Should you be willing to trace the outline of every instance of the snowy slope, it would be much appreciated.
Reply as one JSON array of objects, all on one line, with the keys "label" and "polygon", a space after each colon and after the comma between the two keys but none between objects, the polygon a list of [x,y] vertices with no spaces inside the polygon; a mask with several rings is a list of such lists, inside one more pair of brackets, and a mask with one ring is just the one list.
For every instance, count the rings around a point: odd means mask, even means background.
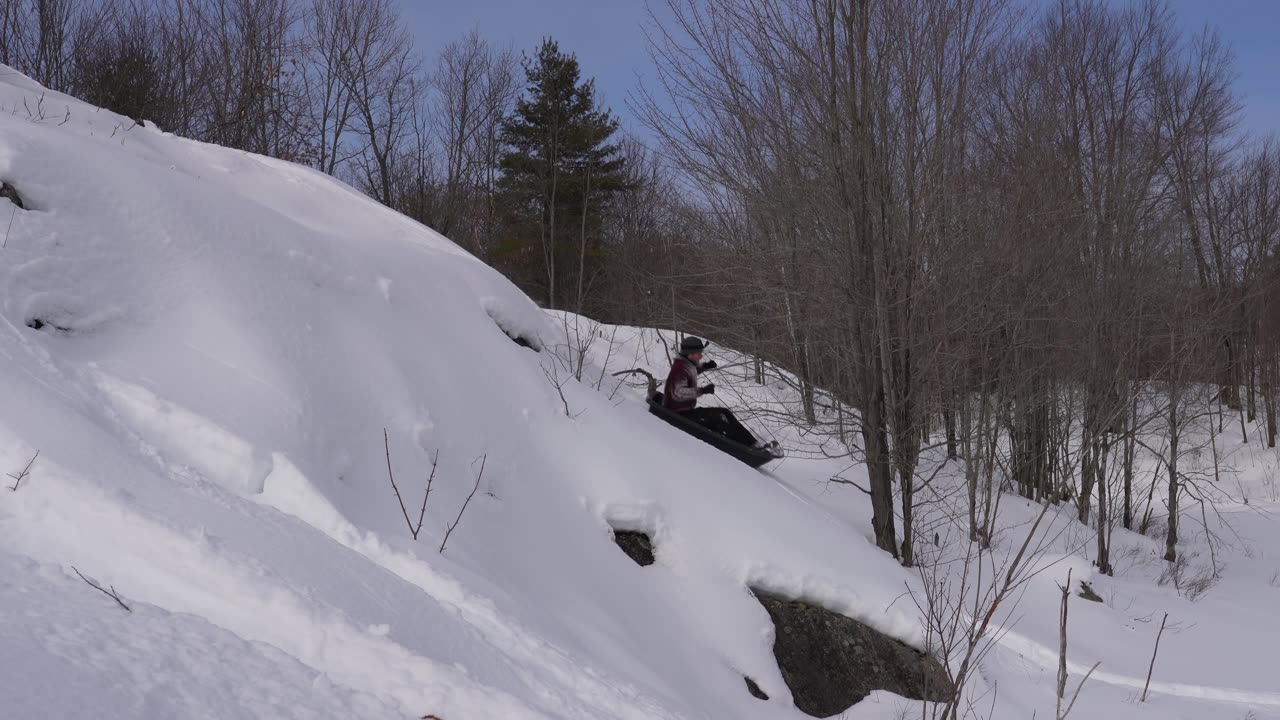
[{"label": "snowy slope", "polygon": [[[1117,719],[1258,720],[1280,718],[1280,680],[1274,659],[1276,638],[1280,636],[1280,519],[1280,452],[1259,447],[1262,424],[1247,423],[1250,442],[1243,440],[1237,420],[1228,415],[1225,429],[1213,442],[1195,434],[1184,440],[1210,449],[1183,458],[1184,471],[1202,477],[1197,493],[1206,496],[1205,511],[1191,497],[1185,498],[1179,553],[1188,560],[1180,584],[1168,576],[1160,530],[1147,537],[1117,528],[1113,537],[1114,578],[1097,574],[1091,562],[1097,544],[1094,532],[1075,521],[1073,507],[1056,508],[1043,520],[1032,544],[1033,567],[1041,570],[998,616],[1001,630],[992,633],[993,648],[968,690],[973,718],[1053,718],[1059,638],[1059,586],[1071,571],[1074,589],[1085,579],[1104,601],[1096,604],[1072,594],[1069,619],[1069,691],[1074,689],[1094,663],[1098,663],[1070,717]],[[784,420],[786,415],[800,415],[799,395],[789,374],[768,366],[763,386],[756,383],[750,357],[713,344],[710,353],[721,365],[712,378],[719,389],[710,402],[734,408],[757,434],[777,439],[789,450],[789,458],[768,468],[771,479],[815,505],[815,511],[869,538],[870,503],[860,491],[829,479],[836,476],[866,486],[865,468],[823,455],[838,451],[827,438]],[[572,315],[556,314],[550,344],[562,346],[570,358],[580,354],[607,371],[584,372],[584,379],[620,404],[630,403],[643,381],[612,374],[637,367],[659,373],[678,337],[671,331],[605,325]],[[933,556],[942,559],[934,574],[958,587],[963,568],[966,508],[960,467],[946,465],[929,488],[918,488],[917,527],[925,537],[939,532],[940,549],[925,543],[918,552],[924,565]],[[1019,549],[1040,508],[1014,495],[1001,499],[1003,532],[996,534],[992,556],[996,566],[1003,569]],[[919,715],[919,706],[895,698],[869,698],[848,714],[852,717]],[[1160,623],[1164,612],[1168,615],[1145,704],[1140,701]],[[1137,458],[1140,483],[1160,476],[1149,451]],[[1220,482],[1207,483],[1214,446],[1221,462]],[[1201,595],[1188,587],[1211,576],[1215,563],[1220,577]],[[920,578],[899,571],[898,583],[920,593]],[[1152,427],[1147,445],[1160,448],[1159,427]],[[1161,523],[1160,484],[1155,498],[1156,526]],[[926,468],[944,459],[937,453],[925,460]],[[893,607],[911,606],[910,599],[899,598]]]},{"label": "snowy slope", "polygon": [[[562,400],[550,354],[519,347],[506,333],[538,338],[555,330],[541,311],[502,277],[429,230],[388,211],[328,177],[294,165],[176,138],[44,90],[7,68],[0,68],[0,177],[13,183],[30,206],[23,212],[0,200],[9,229],[0,268],[0,470],[16,473],[40,451],[20,490],[0,494],[0,665],[0,707],[20,709],[16,717],[62,716],[90,710],[99,718],[239,717],[646,718],[798,717],[770,653],[772,625],[745,587],[759,585],[821,601],[919,644],[919,619],[897,597],[905,574],[854,530],[761,475],[583,384],[567,382]],[[609,523],[653,532],[659,563],[637,568],[609,540]],[[415,520],[433,458],[439,462],[420,537],[413,541],[387,478],[384,428],[396,477]],[[484,466],[479,488],[442,554],[437,549]],[[81,581],[73,568],[120,594],[132,615]],[[746,694],[742,675],[753,676],[775,700],[764,704]],[[42,98],[47,117],[25,114]]]},{"label": "snowy slope", "polygon": [[[582,382],[574,381],[569,317],[545,314],[502,277],[433,232],[304,167],[172,137],[45,90],[0,65],[0,179],[14,183],[31,209],[0,209],[0,473],[17,473],[40,452],[17,491],[0,491],[0,714],[18,718],[417,718],[799,718],[771,655],[772,625],[748,585],[820,602],[919,646],[924,642],[920,614],[904,593],[921,582],[872,546],[865,498],[829,477],[860,478],[860,468],[823,458],[819,442],[775,416],[752,417],[751,427],[788,445],[791,457],[761,474],[647,416],[639,390],[609,375],[636,366],[663,371],[672,334],[594,326]],[[1122,577],[1092,579],[1107,604],[1073,604],[1073,673],[1102,661],[1073,718],[1280,718],[1280,685],[1273,670],[1277,558],[1273,453],[1238,455],[1252,503],[1229,506],[1245,539],[1227,550],[1222,583],[1194,604],[1158,582],[1157,541],[1119,535]],[[1090,575],[1087,531],[1061,532],[972,689],[984,717],[1052,717],[1058,581]],[[757,387],[742,367],[719,372],[717,402],[778,408],[795,400],[783,381]],[[1164,638],[1148,704],[1135,702],[1153,634],[1149,615],[1167,610],[1179,626]],[[648,530],[657,545],[657,564],[637,567],[609,540],[609,526]],[[851,718],[918,717],[921,705],[878,692],[846,715]],[[415,542],[388,480],[383,429],[407,513],[415,523],[434,458],[438,458],[421,532]],[[476,491],[443,553],[437,550],[484,468]],[[747,695],[742,675],[751,675],[773,699],[764,703]],[[131,612],[85,583],[76,572],[118,593]],[[1023,521],[1034,512],[1010,498],[1006,512]],[[1005,557],[1021,538],[1012,532],[995,547]],[[715,346],[722,366],[742,358]],[[543,352],[518,346],[508,335],[534,341]],[[1070,528],[1066,510],[1051,525]]]}]

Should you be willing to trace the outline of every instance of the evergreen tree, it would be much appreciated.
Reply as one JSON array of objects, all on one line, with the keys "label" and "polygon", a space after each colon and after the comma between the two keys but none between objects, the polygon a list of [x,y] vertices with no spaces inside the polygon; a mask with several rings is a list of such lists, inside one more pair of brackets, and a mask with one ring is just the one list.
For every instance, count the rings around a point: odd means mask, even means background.
[{"label": "evergreen tree", "polygon": [[611,198],[625,185],[620,145],[610,141],[619,126],[609,111],[596,105],[594,80],[582,81],[576,56],[562,52],[555,40],[545,39],[534,58],[524,59],[527,85],[512,114],[504,121],[503,136],[506,149],[499,163],[503,174],[500,186],[516,216],[500,252],[514,263],[510,274],[530,290],[539,290],[548,308],[570,308],[581,312],[593,276],[599,269],[601,252],[600,225]]}]

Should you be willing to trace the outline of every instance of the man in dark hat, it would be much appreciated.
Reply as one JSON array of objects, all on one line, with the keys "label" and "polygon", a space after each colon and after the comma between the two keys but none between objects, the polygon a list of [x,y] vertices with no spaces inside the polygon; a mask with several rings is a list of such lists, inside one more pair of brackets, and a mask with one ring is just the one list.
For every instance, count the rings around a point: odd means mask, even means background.
[{"label": "man in dark hat", "polygon": [[706,344],[698,337],[686,336],[681,342],[678,355],[674,361],[665,384],[663,395],[663,407],[682,414],[709,429],[743,445],[750,446],[763,446],[733,415],[727,408],[719,407],[697,408],[696,404],[700,396],[716,393],[714,383],[698,386],[698,374],[717,367],[715,361],[701,362]]}]

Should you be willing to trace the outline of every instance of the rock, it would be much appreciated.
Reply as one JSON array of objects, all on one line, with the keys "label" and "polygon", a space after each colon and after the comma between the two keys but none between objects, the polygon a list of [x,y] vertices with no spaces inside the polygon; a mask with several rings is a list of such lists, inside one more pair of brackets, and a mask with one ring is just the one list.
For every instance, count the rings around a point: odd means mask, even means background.
[{"label": "rock", "polygon": [[634,561],[641,566],[647,566],[653,564],[655,559],[650,538],[644,532],[614,530],[613,537],[616,544]]},{"label": "rock", "polygon": [[6,182],[0,181],[0,198],[7,198],[19,209],[25,209],[25,205],[14,187]]},{"label": "rock", "polygon": [[40,318],[32,318],[27,320],[26,325],[31,328],[37,330],[44,330],[55,331],[59,333],[72,333],[71,328],[52,322],[46,321]]},{"label": "rock", "polygon": [[744,679],[749,693],[753,696],[761,700],[769,701],[769,696],[760,689],[759,687],[750,677],[744,676]]},{"label": "rock", "polygon": [[1096,593],[1089,582],[1081,580],[1078,596],[1086,600],[1099,603],[1104,603],[1103,599]]},{"label": "rock", "polygon": [[521,347],[531,349],[538,353],[538,348],[533,343],[523,336],[518,334],[507,334],[515,343]]},{"label": "rock", "polygon": [[840,714],[875,690],[883,689],[908,698],[940,702],[948,699],[953,691],[944,669],[936,659],[855,620],[808,603],[782,598],[753,588],[755,595],[767,610],[775,625],[774,654],[785,682],[792,692],[796,707],[810,716],[823,718]]}]

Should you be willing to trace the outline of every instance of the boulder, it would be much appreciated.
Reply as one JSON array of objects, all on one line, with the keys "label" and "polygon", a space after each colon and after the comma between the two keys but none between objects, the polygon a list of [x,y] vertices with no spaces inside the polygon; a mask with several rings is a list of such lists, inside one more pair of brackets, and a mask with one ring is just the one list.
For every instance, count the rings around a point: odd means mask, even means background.
[{"label": "boulder", "polygon": [[797,708],[809,715],[822,718],[840,714],[875,690],[886,690],[907,698],[945,702],[953,692],[945,670],[936,659],[853,619],[809,603],[784,598],[753,588],[755,595],[764,606],[775,624],[774,655]]},{"label": "boulder", "polygon": [[24,203],[14,187],[6,182],[0,181],[0,198],[5,198],[9,200],[19,209],[25,209]]},{"label": "boulder", "polygon": [[616,544],[634,561],[641,566],[647,566],[653,564],[655,560],[651,540],[646,533],[635,531],[614,530],[613,537]]}]

